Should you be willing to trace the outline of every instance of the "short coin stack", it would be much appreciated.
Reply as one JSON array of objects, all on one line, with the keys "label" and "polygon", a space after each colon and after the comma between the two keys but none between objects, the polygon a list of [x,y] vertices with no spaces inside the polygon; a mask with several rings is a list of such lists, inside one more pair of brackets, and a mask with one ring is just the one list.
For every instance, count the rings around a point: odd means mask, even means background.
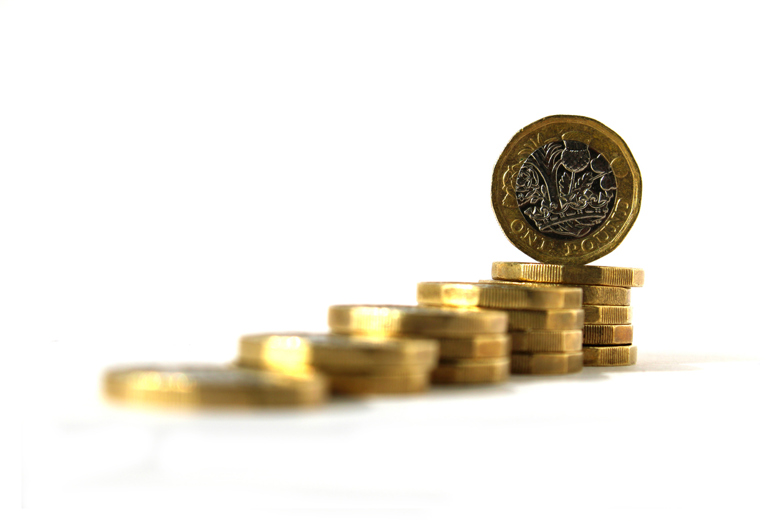
[{"label": "short coin stack", "polygon": [[368,306],[332,306],[329,310],[329,325],[333,333],[364,336],[384,336],[437,339],[440,345],[440,362],[431,373],[431,381],[435,383],[455,383],[459,384],[500,382],[506,380],[509,372],[507,326],[508,316],[504,313],[496,311],[443,309],[415,306]]},{"label": "short coin stack", "polygon": [[[426,282],[418,284],[418,303],[429,306],[446,306],[500,310],[507,313],[511,350],[511,371],[515,374],[564,374],[580,371],[582,366],[582,356],[581,352],[583,316],[581,305],[581,292],[578,288],[537,287],[488,281],[477,283]],[[455,362],[447,357],[447,352],[441,352],[439,370]],[[476,363],[466,360],[459,363]]]},{"label": "short coin stack", "polygon": [[630,305],[630,288],[643,286],[645,273],[641,269],[597,266],[578,266],[509,262],[495,262],[492,269],[493,279],[543,287],[577,287],[583,290],[584,325],[583,330],[583,357],[585,366],[619,366],[636,364],[637,348],[633,344],[632,309]]}]

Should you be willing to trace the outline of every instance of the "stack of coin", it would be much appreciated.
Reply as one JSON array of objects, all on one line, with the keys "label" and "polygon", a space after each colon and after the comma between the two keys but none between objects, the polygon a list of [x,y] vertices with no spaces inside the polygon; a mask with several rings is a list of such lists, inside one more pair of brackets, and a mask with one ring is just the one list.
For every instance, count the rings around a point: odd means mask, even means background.
[{"label": "stack of coin", "polygon": [[641,269],[582,265],[562,265],[510,262],[494,262],[492,269],[493,279],[512,284],[533,287],[580,287],[583,292],[584,323],[583,330],[583,357],[585,366],[619,366],[636,364],[637,347],[633,344],[632,309],[630,305],[630,288],[643,286],[645,273]]},{"label": "stack of coin", "polygon": [[440,345],[440,362],[431,373],[431,381],[435,383],[455,383],[459,384],[500,382],[506,380],[509,372],[507,327],[508,319],[506,314],[498,311],[443,309],[415,306],[381,306],[361,305],[357,306],[332,306],[329,310],[329,325],[333,333],[349,335],[363,335],[437,339]]},{"label": "stack of coin", "polygon": [[[560,374],[576,372],[581,369],[582,357],[581,353],[583,314],[581,310],[581,291],[577,288],[535,287],[487,281],[476,283],[425,282],[418,284],[418,301],[421,305],[501,310],[508,314],[511,371],[515,374]],[[441,346],[440,367],[459,362],[464,363],[478,358],[479,353],[450,352]]]},{"label": "stack of coin", "polygon": [[420,392],[428,388],[431,370],[436,366],[438,354],[438,344],[435,340],[373,337],[356,337],[328,334],[289,333],[247,335],[240,338],[237,364],[244,367],[288,371],[312,368],[328,376],[331,391],[336,394],[372,394]]}]

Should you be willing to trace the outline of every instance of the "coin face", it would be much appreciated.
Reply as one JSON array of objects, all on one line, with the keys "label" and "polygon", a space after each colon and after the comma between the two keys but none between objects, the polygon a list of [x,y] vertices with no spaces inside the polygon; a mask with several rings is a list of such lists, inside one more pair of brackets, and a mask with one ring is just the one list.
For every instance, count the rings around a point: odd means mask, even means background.
[{"label": "coin face", "polygon": [[604,256],[618,246],[630,230],[639,212],[642,190],[640,171],[628,147],[617,134],[604,125],[590,118],[563,115],[544,118],[520,130],[505,148],[495,167],[492,184],[492,203],[497,218],[505,234],[516,247],[537,261],[563,264],[584,264]]}]

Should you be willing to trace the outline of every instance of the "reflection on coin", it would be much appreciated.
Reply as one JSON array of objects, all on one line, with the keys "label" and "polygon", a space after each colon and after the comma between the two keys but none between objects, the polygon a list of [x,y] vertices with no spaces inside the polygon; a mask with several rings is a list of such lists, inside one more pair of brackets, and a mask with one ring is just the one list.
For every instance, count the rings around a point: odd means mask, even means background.
[{"label": "reflection on coin", "polygon": [[584,305],[584,320],[585,324],[605,324],[609,325],[624,324],[630,324],[632,320],[632,308],[628,306],[608,306]]},{"label": "reflection on coin", "polygon": [[581,304],[581,293],[577,288],[559,287],[544,287],[516,286],[498,283],[464,283],[442,282],[423,282],[418,284],[417,299],[419,304],[431,306],[456,306],[467,307],[474,306],[486,308],[511,309],[546,309],[579,308]]},{"label": "reflection on coin", "polygon": [[543,352],[576,352],[581,351],[582,343],[582,330],[573,330],[551,331],[540,330],[538,331],[514,332],[510,333],[511,339],[512,352],[540,353]]},{"label": "reflection on coin", "polygon": [[520,282],[496,280],[481,280],[481,283],[490,282],[513,285],[517,285],[533,287],[568,287],[579,288],[583,291],[582,302],[585,305],[605,305],[626,306],[631,304],[631,289],[614,286],[580,285],[531,282]]},{"label": "reflection on coin", "polygon": [[441,360],[465,359],[488,358],[500,358],[508,356],[510,349],[510,337],[506,334],[495,334],[493,335],[476,335],[471,337],[459,338],[446,338],[440,339],[440,356]]},{"label": "reflection on coin", "polygon": [[510,362],[507,357],[494,359],[441,361],[439,366],[432,372],[432,382],[440,384],[476,384],[501,382],[508,379]]},{"label": "reflection on coin", "polygon": [[568,330],[581,329],[584,324],[584,311],[581,309],[565,309],[561,310],[513,310],[507,311],[508,317],[508,331],[514,331],[541,330]]},{"label": "reflection on coin", "polygon": [[418,393],[426,391],[430,384],[430,372],[421,373],[414,373],[399,375],[334,375],[330,376],[331,388],[335,394],[349,394],[353,395],[376,394],[395,394]]},{"label": "reflection on coin", "polygon": [[634,365],[637,360],[637,347],[634,345],[616,345],[612,346],[583,346],[584,358],[584,366],[621,366]]},{"label": "reflection on coin", "polygon": [[582,352],[576,352],[572,353],[543,353],[527,354],[513,353],[511,356],[511,372],[514,374],[533,374],[544,375],[567,374],[581,371],[583,364],[583,356]]},{"label": "reflection on coin", "polygon": [[586,324],[583,329],[584,336],[583,340],[584,344],[591,345],[608,345],[631,344],[633,339],[633,325],[604,325]]},{"label": "reflection on coin", "polygon": [[515,262],[494,262],[492,268],[492,278],[500,280],[587,285],[617,286],[627,288],[644,286],[644,271],[636,268],[609,267],[601,266],[563,265]]}]

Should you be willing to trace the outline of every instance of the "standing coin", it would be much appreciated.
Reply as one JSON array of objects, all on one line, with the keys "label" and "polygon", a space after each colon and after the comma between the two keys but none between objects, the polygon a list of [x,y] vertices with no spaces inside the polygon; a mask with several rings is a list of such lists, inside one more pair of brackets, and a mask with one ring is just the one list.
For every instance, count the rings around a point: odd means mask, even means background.
[{"label": "standing coin", "polygon": [[627,288],[644,286],[644,271],[636,268],[630,268],[595,266],[578,266],[532,263],[515,262],[494,262],[492,266],[492,278],[500,280],[587,285],[617,286]]}]

